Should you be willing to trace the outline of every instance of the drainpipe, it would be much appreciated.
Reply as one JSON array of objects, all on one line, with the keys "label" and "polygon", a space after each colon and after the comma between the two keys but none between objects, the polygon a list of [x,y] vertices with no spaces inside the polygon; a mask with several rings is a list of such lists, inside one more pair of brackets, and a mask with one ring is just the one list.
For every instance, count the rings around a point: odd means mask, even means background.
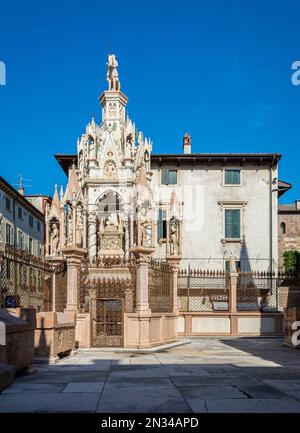
[{"label": "drainpipe", "polygon": [[272,258],[273,252],[273,192],[272,188],[273,182],[273,167],[271,164],[270,171],[270,218],[270,235],[269,250],[270,248],[269,255],[269,265],[270,271],[272,274],[273,268],[273,262]]}]

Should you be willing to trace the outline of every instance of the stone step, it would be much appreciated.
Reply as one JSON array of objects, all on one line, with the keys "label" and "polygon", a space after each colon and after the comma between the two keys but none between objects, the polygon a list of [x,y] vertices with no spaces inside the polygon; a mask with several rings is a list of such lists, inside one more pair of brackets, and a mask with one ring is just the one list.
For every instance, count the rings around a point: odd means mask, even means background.
[{"label": "stone step", "polygon": [[0,364],[0,392],[12,384],[14,380],[15,374],[15,368],[12,366],[11,366],[4,364]]}]

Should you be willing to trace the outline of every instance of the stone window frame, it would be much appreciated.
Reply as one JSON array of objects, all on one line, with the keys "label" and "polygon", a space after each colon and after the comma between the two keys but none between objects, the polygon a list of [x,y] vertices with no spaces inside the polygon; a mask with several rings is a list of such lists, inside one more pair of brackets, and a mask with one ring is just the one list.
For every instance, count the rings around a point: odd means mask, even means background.
[{"label": "stone window frame", "polygon": [[[225,187],[237,187],[239,188],[244,186],[243,181],[243,171],[241,167],[234,167],[230,166],[228,167],[224,167],[222,170],[222,186]],[[232,170],[239,171],[240,173],[240,183],[238,184],[227,184],[225,181],[226,170]]]},{"label": "stone window frame", "polygon": [[[223,200],[225,201],[219,201],[218,203],[220,207],[222,214],[222,235],[221,242],[223,245],[229,243],[238,243],[243,244],[244,242],[244,219],[245,221],[244,213],[247,205],[247,201],[227,201]],[[226,238],[225,235],[225,211],[227,210],[240,210],[240,238]]]}]

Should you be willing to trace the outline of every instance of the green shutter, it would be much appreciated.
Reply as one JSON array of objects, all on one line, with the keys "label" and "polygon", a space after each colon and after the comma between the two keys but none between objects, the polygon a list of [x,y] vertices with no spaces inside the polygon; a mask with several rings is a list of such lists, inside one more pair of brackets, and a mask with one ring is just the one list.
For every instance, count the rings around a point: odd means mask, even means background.
[{"label": "green shutter", "polygon": [[239,185],[240,183],[240,170],[225,170],[225,184],[228,185]]},{"label": "green shutter", "polygon": [[230,239],[239,239],[240,237],[240,210],[225,210],[225,238]]},{"label": "green shutter", "polygon": [[169,184],[175,184],[173,185],[177,184],[177,171],[175,170],[169,170]]},{"label": "green shutter", "polygon": [[162,175],[161,182],[162,184],[167,185],[169,184],[169,170],[167,169],[163,169],[162,171]]},{"label": "green shutter", "polygon": [[157,225],[157,234],[158,240],[162,239],[163,237],[163,210],[161,209],[159,209]]}]

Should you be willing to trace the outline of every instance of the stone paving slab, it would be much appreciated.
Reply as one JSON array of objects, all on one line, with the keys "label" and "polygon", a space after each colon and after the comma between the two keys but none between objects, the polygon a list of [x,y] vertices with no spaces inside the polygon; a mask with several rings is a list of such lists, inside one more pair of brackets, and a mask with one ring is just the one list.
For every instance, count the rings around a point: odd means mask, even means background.
[{"label": "stone paving slab", "polygon": [[283,346],[281,339],[249,338],[193,338],[190,344],[154,353],[119,352],[95,350],[78,351],[77,355],[71,358],[66,358],[54,365],[38,365],[37,374],[18,376],[13,385],[0,394],[0,412],[130,412],[159,413],[172,412],[179,413],[200,412],[271,412],[300,412],[300,352]]},{"label": "stone paving slab", "polygon": [[101,382],[94,382],[86,383],[76,382],[70,383],[63,389],[63,393],[101,393],[104,385],[104,380]]},{"label": "stone paving slab", "polygon": [[12,394],[27,393],[25,394],[32,393],[53,393],[58,392],[56,393],[62,392],[62,390],[66,387],[67,383],[46,383],[18,382],[13,383],[10,387],[3,391],[1,395]]},{"label": "stone paving slab", "polygon": [[198,400],[233,399],[243,399],[243,398],[247,399],[248,397],[235,386],[223,385],[201,385],[203,386],[191,387],[182,387],[178,388],[186,401],[190,404],[190,401]]},{"label": "stone paving slab", "polygon": [[206,405],[208,413],[300,413],[300,403],[294,400],[290,399],[281,400],[275,399],[235,399],[231,400],[227,399],[217,399],[215,400],[207,400]]},{"label": "stone paving slab", "polygon": [[186,403],[177,389],[172,384],[169,378],[152,378],[145,381],[141,380],[132,380],[124,379],[121,381],[114,379],[107,382],[98,407],[97,412],[108,412],[119,413],[117,412],[134,413],[138,412],[145,413],[159,413],[176,412],[185,413],[192,412],[190,407]]},{"label": "stone paving slab", "polygon": [[100,394],[94,393],[42,393],[36,394],[32,393],[28,394],[24,393],[12,394],[0,395],[0,412],[77,412],[95,412],[100,398]]}]

